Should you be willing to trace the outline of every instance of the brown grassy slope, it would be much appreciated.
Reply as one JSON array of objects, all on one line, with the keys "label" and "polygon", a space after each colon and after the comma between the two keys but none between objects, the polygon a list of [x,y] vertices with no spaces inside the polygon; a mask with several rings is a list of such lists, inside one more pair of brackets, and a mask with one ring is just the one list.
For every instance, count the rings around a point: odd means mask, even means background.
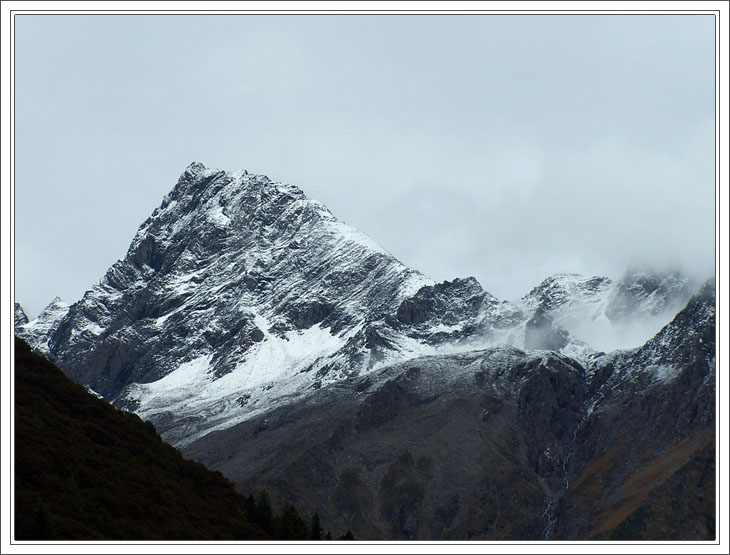
[{"label": "brown grassy slope", "polygon": [[[677,459],[686,457],[689,449],[682,445],[650,465],[626,482],[623,494],[614,504],[612,518],[601,518],[600,513],[594,520],[594,529],[589,539],[630,540],[637,538],[662,538],[670,541],[685,540],[713,540],[715,536],[715,445],[712,437],[700,448],[692,452],[684,464]],[[674,473],[671,467],[674,462],[681,467]]]}]

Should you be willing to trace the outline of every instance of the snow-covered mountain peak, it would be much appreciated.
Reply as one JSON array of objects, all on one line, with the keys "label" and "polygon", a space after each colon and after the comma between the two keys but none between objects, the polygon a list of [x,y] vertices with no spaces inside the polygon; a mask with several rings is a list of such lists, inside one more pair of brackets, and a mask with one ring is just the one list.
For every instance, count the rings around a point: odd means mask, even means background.
[{"label": "snow-covered mountain peak", "polygon": [[551,310],[559,307],[567,302],[588,301],[596,298],[606,291],[612,283],[609,278],[598,276],[588,277],[574,273],[558,273],[547,278],[525,296],[522,300],[526,306],[536,309]]},{"label": "snow-covered mountain peak", "polygon": [[199,174],[208,171],[208,169],[202,162],[196,161],[192,161],[186,168],[183,173],[183,176],[191,176]]},{"label": "snow-covered mountain peak", "polygon": [[[424,356],[440,356],[505,345],[528,350],[553,350],[583,360],[606,347],[616,325],[606,312],[616,297],[630,310],[646,306],[658,307],[678,290],[675,281],[660,281],[656,287],[635,287],[623,279],[620,296],[611,279],[565,274],[551,276],[517,302],[499,302],[471,276],[438,283],[405,266],[365,234],[336,218],[323,204],[308,198],[299,188],[244,171],[223,171],[195,162],[188,166],[160,205],[139,228],[127,252],[81,300],[69,306],[57,299],[34,321],[19,327],[19,334],[47,354],[75,380],[154,421],[174,441],[181,443],[215,428],[225,427],[281,401],[356,375],[370,374],[392,364]],[[175,422],[165,422],[168,412],[176,415]],[[619,329],[631,329],[623,319]]]},{"label": "snow-covered mountain peak", "polygon": [[39,320],[57,317],[58,314],[65,314],[68,310],[70,306],[68,303],[64,302],[62,298],[57,295],[43,310],[35,320]]},{"label": "snow-covered mountain peak", "polygon": [[[256,388],[278,384],[269,396],[290,394],[295,381],[297,391],[371,368],[383,361],[373,354],[385,316],[394,315],[402,301],[433,281],[406,267],[359,230],[338,220],[322,203],[308,199],[299,188],[242,171],[226,172],[195,163],[186,168],[175,187],[138,230],[124,259],[116,263],[94,288],[68,310],[68,316],[53,332],[52,343],[58,345],[54,358],[76,379],[113,400],[126,389],[143,411],[158,390],[131,386],[157,381],[169,375],[186,375],[194,369],[199,380],[213,380],[210,393],[217,402],[244,394],[256,399]],[[106,369],[92,375],[90,367]],[[291,354],[295,344],[301,356]]]},{"label": "snow-covered mountain peak", "polygon": [[70,305],[57,296],[47,305],[35,319],[28,321],[26,316],[26,322],[18,324],[17,315],[17,309],[20,305],[16,304],[16,315],[15,334],[24,339],[35,348],[48,355],[50,351],[50,342],[53,335],[62,321],[70,309]]},{"label": "snow-covered mountain peak", "polygon": [[14,305],[14,324],[15,328],[23,326],[29,322],[29,320],[22,307],[17,301]]}]

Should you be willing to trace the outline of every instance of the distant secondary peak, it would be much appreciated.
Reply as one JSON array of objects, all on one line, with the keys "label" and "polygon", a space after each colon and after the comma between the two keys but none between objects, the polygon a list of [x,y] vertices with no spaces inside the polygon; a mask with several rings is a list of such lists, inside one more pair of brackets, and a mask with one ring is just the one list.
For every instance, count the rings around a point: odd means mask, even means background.
[{"label": "distant secondary peak", "polygon": [[492,296],[488,293],[486,293],[481,285],[475,277],[470,276],[465,278],[456,278],[451,281],[446,280],[427,287],[431,287],[433,291],[453,295],[457,295],[464,298],[474,296],[487,294],[488,298]]},{"label": "distant secondary peak", "polygon": [[23,325],[28,324],[29,320],[22,307],[20,304],[16,302],[14,308],[14,324],[16,328]]},{"label": "distant secondary peak", "polygon": [[558,273],[546,278],[527,295],[528,297],[532,295],[537,294],[547,289],[556,288],[569,288],[573,287],[582,288],[594,288],[601,285],[606,285],[611,283],[610,278],[599,276],[588,277],[577,273]]},{"label": "distant secondary peak", "polygon": [[491,303],[494,299],[489,293],[485,292],[477,280],[472,277],[455,279],[421,287],[414,295],[403,300],[397,310],[396,317],[402,323],[417,325],[425,323],[453,325],[469,317],[474,318],[484,302]]}]

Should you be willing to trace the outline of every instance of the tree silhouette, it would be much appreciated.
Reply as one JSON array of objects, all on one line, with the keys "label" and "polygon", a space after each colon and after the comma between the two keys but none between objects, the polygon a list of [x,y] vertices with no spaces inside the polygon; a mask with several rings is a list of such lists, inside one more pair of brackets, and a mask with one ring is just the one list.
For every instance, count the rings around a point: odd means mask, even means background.
[{"label": "tree silhouette", "polygon": [[337,538],[338,541],[351,541],[356,539],[349,528],[346,533],[342,535]]},{"label": "tree silhouette", "polygon": [[320,520],[318,513],[315,513],[312,518],[311,522],[310,531],[310,539],[312,540],[319,541],[323,539],[323,531],[321,527]]},{"label": "tree silhouette", "polygon": [[304,540],[309,539],[309,531],[305,522],[299,515],[293,505],[286,503],[281,516],[277,519],[276,538],[284,540]]}]

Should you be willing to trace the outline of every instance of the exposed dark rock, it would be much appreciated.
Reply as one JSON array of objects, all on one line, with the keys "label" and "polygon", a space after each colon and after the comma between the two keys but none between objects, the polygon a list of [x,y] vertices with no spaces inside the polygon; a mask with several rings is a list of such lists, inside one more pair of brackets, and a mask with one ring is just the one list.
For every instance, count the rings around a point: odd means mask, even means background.
[{"label": "exposed dark rock", "polygon": [[461,322],[467,318],[476,316],[478,312],[484,303],[496,302],[492,296],[485,292],[474,277],[463,279],[458,278],[452,281],[447,281],[431,286],[424,286],[413,296],[404,300],[397,309],[396,316],[399,321],[406,324],[418,325],[433,320],[437,320],[447,325]]},{"label": "exposed dark rock", "polygon": [[292,317],[295,326],[300,329],[306,329],[322,321],[331,314],[334,308],[332,304],[327,302],[321,302],[317,301],[294,307]]}]

